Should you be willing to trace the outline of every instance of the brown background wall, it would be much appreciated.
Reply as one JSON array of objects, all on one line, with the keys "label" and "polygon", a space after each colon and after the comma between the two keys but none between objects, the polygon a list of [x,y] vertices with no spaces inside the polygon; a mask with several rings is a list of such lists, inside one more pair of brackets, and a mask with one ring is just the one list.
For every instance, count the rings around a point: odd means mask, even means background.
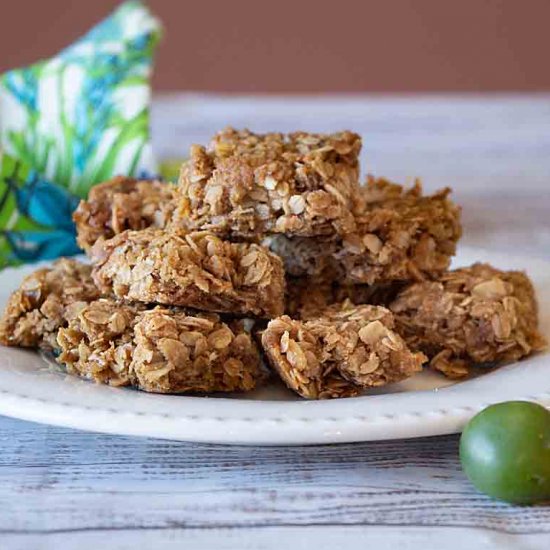
[{"label": "brown background wall", "polygon": [[[165,36],[158,53],[154,86],[158,90],[200,90],[242,92],[430,91],[550,90],[550,0],[341,0],[328,2],[321,0],[209,0],[150,0],[149,5],[165,23]],[[0,0],[0,71],[48,56],[69,43],[116,5],[116,0]]]}]

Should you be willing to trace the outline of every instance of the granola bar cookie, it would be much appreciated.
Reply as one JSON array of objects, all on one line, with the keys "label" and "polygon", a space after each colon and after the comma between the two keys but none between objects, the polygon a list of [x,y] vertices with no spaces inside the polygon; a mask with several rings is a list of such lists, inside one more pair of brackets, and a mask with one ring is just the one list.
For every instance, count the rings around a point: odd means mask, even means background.
[{"label": "granola bar cookie", "polygon": [[183,167],[177,192],[177,208],[174,215],[176,225],[196,229],[209,230],[222,234],[250,239],[266,233],[280,233],[305,236],[330,235],[354,230],[354,221],[352,211],[358,187],[358,157],[362,142],[358,135],[347,131],[331,134],[313,134],[298,132],[286,135],[275,133],[261,135],[245,130],[239,131],[229,128],[215,135],[208,149],[200,146],[192,146],[189,162]]},{"label": "granola bar cookie", "polygon": [[452,378],[460,378],[466,376],[475,364],[491,364],[514,361],[544,347],[544,340],[537,330],[537,307],[533,285],[524,273],[513,271],[502,271],[485,264],[475,264],[470,267],[459,269],[445,273],[438,281],[415,283],[404,289],[390,306],[395,315],[397,328],[411,348],[421,350],[430,356],[430,366]]},{"label": "granola bar cookie", "polygon": [[135,350],[134,328],[140,314],[145,310],[145,306],[136,304],[127,304],[111,299],[100,299],[86,305],[69,321],[68,326],[59,330],[57,337],[57,343],[60,353],[56,360],[67,367],[68,372],[102,383],[118,386],[131,384],[132,379],[130,367]]},{"label": "granola bar cookie", "polygon": [[51,267],[39,269],[25,278],[19,288],[10,297],[0,323],[0,343],[7,346],[36,347],[47,349],[56,349],[56,331],[90,301],[98,298],[100,294],[91,277],[91,267],[72,259],[63,258],[54,263]]},{"label": "granola bar cookie", "polygon": [[77,230],[77,241],[80,247],[88,252],[96,241],[102,239],[108,239],[128,229],[136,230],[151,227],[164,227],[172,215],[174,186],[170,183],[148,180],[139,180],[119,176],[96,186],[92,187],[87,200],[82,200],[73,215]]},{"label": "granola bar cookie", "polygon": [[412,189],[405,191],[402,187],[382,179],[369,178],[360,195],[356,212],[356,230],[340,237],[336,240],[278,235],[268,237],[264,244],[284,259],[286,272],[293,276],[327,277],[327,272],[336,280],[371,285],[379,282],[399,280],[421,280],[436,276],[449,267],[451,257],[455,254],[456,243],[461,236],[460,211],[448,198],[450,190],[446,189],[429,196],[423,196],[419,182]]},{"label": "granola bar cookie", "polygon": [[143,305],[129,304],[110,299],[102,299],[88,304],[66,327],[59,331],[58,340],[61,351],[57,361],[66,366],[68,371],[98,382],[116,386],[132,384],[148,392],[164,393],[249,391],[266,376],[260,365],[259,352],[243,322],[223,323],[217,314],[190,312],[180,309],[157,308],[147,311]]},{"label": "granola bar cookie", "polygon": [[262,335],[262,345],[271,365],[279,374],[288,387],[303,397],[314,399],[342,397],[355,395],[363,388],[380,386],[405,379],[420,370],[425,357],[422,353],[412,353],[398,334],[393,331],[393,316],[386,308],[375,306],[352,306],[349,302],[332,306],[324,311],[320,317],[306,321],[294,320],[285,315],[271,321]]},{"label": "granola bar cookie", "polygon": [[139,231],[126,231],[107,241],[97,243],[91,252],[95,263],[93,274],[95,282],[102,291],[126,300],[192,307],[201,310],[265,317],[272,317],[282,314],[284,307],[284,274],[281,260],[262,246],[256,244],[227,242],[208,232],[197,232],[188,234],[152,229]]},{"label": "granola bar cookie", "polygon": [[162,308],[157,308],[143,314],[135,328],[136,347],[132,367],[138,386],[147,391],[160,393],[249,391],[255,388],[258,382],[264,379],[265,374],[262,368],[258,349],[242,321],[226,324],[215,314],[177,312]]}]

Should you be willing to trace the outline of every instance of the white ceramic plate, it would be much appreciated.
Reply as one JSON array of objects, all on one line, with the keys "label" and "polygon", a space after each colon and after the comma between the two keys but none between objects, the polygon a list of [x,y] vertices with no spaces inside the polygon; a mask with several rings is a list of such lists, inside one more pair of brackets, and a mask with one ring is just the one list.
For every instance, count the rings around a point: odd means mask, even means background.
[{"label": "white ceramic plate", "polygon": [[[68,375],[35,352],[0,347],[0,414],[33,421],[93,431],[181,440],[233,444],[287,445],[346,442],[417,437],[458,432],[471,416],[488,404],[511,399],[533,400],[550,407],[550,353],[546,352],[466,381],[454,384],[440,375],[426,371],[407,381],[380,389],[355,398],[312,402],[298,399],[281,385],[270,386],[246,395],[231,397],[200,397],[153,395],[129,389],[102,386]],[[542,332],[550,337],[550,262],[499,255],[483,250],[462,248],[454,265],[465,265],[478,261],[487,261],[501,268],[526,269],[536,285],[540,307]],[[0,307],[4,305],[10,292],[17,287],[22,277],[37,267],[7,269],[0,273]]]}]

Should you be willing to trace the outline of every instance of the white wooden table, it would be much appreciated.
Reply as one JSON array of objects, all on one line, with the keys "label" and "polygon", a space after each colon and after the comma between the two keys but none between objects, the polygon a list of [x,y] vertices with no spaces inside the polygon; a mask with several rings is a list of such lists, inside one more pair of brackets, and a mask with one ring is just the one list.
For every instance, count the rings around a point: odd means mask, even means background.
[{"label": "white wooden table", "polygon": [[[475,492],[462,474],[457,456],[457,436],[337,446],[290,448],[221,447],[92,434],[0,418],[0,549],[91,548],[198,548],[202,549],[303,548],[329,549],[340,548],[488,548],[548,549],[550,545],[550,507],[521,508],[497,503]],[[505,250],[520,250],[525,255],[550,257],[550,95],[531,96],[411,97],[278,98],[266,99],[187,96],[156,98],[152,129],[157,150],[161,156],[181,156],[192,142],[204,142],[213,131],[226,124],[255,129],[289,129],[325,130],[348,127],[364,134],[364,167],[371,172],[406,181],[419,174],[429,190],[448,184],[456,188],[456,199],[464,205],[465,243]]]}]

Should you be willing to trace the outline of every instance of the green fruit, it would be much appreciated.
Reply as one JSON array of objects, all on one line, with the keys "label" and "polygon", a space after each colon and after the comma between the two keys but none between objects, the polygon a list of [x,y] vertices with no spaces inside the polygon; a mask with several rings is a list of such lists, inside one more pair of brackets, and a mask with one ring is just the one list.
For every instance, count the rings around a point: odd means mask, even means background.
[{"label": "green fruit", "polygon": [[490,406],[474,416],[466,426],[460,440],[460,457],[463,469],[469,479],[478,490],[497,499],[520,504],[529,504],[550,499],[550,413],[543,407],[534,403],[519,401],[511,401]]}]

